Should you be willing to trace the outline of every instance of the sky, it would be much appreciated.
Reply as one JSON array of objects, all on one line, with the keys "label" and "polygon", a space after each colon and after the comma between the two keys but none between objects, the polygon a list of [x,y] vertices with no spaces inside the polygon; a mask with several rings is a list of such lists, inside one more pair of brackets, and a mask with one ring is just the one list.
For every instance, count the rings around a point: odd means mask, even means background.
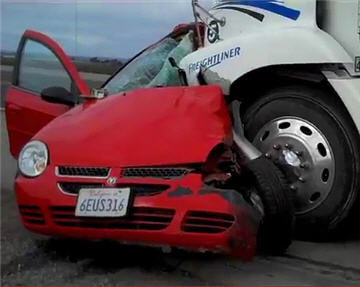
[{"label": "sky", "polygon": [[[68,55],[75,56],[129,58],[144,48],[158,40],[170,32],[177,24],[186,23],[193,21],[191,6],[191,0],[0,0],[1,8],[1,50],[10,51],[15,51],[22,34],[26,29],[32,29],[45,33],[60,43]],[[205,5],[211,0],[204,0]]]}]

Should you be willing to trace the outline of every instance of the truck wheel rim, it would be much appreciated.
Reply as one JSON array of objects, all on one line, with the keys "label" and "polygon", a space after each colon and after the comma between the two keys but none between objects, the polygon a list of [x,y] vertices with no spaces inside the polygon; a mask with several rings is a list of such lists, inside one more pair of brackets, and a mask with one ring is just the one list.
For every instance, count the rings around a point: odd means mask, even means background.
[{"label": "truck wheel rim", "polygon": [[290,191],[294,193],[294,203],[296,214],[304,214],[309,212],[325,201],[331,191],[334,179],[335,171],[335,162],[333,152],[329,143],[321,131],[313,124],[303,119],[295,117],[282,117],[273,120],[264,125],[257,134],[253,142],[266,156],[283,167],[290,182]]}]

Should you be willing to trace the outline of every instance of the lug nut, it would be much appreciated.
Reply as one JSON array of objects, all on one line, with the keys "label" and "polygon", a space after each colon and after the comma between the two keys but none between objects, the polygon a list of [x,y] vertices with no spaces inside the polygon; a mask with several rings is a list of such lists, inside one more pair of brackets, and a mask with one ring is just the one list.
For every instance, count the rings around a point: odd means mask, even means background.
[{"label": "lug nut", "polygon": [[275,144],[273,147],[273,149],[278,150],[280,149],[280,145]]},{"label": "lug nut", "polygon": [[300,166],[300,168],[306,169],[310,166],[309,165],[305,163],[301,163]]},{"label": "lug nut", "polygon": [[290,190],[295,191],[297,190],[297,187],[293,185],[291,185],[290,188]]},{"label": "lug nut", "polygon": [[285,148],[288,149],[292,148],[291,147],[289,144],[285,144]]},{"label": "lug nut", "polygon": [[270,153],[266,153],[265,156],[266,158],[270,159],[271,158],[271,154]]},{"label": "lug nut", "polygon": [[305,179],[303,177],[299,177],[298,180],[303,183],[305,182]]},{"label": "lug nut", "polygon": [[302,156],[302,152],[300,151],[295,151],[295,154],[298,156]]}]

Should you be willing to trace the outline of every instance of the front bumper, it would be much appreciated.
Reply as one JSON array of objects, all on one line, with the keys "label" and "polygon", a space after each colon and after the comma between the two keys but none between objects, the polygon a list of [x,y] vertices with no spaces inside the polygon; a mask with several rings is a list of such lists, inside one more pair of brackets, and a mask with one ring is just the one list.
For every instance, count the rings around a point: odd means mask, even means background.
[{"label": "front bumper", "polygon": [[[15,180],[15,191],[22,220],[25,227],[34,232],[54,236],[93,240],[114,240],[126,243],[171,246],[181,247],[201,251],[211,251],[227,253],[249,260],[253,257],[256,247],[256,238],[261,216],[256,210],[247,203],[239,193],[233,190],[221,190],[204,185],[199,174],[189,174],[179,179],[164,180],[154,179],[131,179],[118,178],[116,185],[145,184],[169,185],[168,189],[158,194],[146,196],[134,196],[128,215],[123,218],[75,218],[75,208],[77,196],[65,194],[59,188],[58,184],[59,180],[69,182],[79,182],[79,178],[59,178],[49,166],[44,174],[34,179],[26,178],[20,175]],[[106,189],[106,180],[92,179],[81,179],[88,184],[101,182]],[[121,174],[113,169],[114,174]]]}]

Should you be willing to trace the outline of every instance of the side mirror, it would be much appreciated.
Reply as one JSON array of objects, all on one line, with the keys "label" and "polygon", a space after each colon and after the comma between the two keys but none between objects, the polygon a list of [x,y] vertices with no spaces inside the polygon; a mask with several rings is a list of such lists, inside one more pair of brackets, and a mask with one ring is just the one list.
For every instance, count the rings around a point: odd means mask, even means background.
[{"label": "side mirror", "polygon": [[40,94],[42,99],[48,102],[62,104],[70,106],[74,106],[76,102],[74,95],[66,90],[65,88],[61,87],[50,87],[43,90],[42,90]]}]

